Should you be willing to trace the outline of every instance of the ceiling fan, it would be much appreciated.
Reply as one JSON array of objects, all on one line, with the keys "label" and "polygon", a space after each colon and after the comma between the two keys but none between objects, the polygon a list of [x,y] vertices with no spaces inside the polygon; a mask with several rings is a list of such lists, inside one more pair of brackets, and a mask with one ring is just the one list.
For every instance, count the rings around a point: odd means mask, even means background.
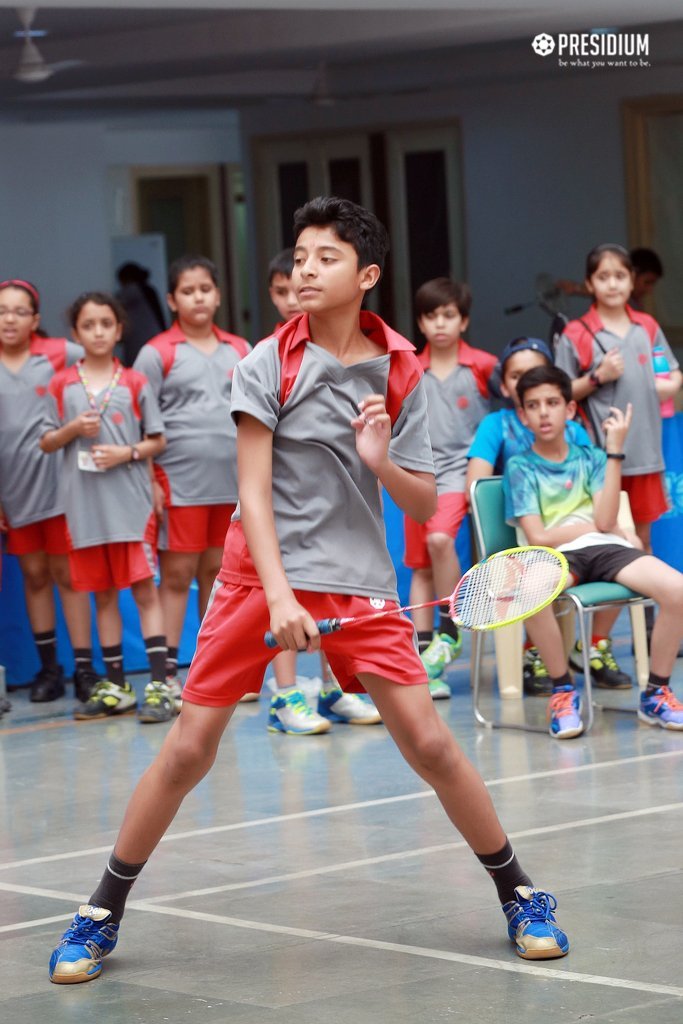
[{"label": "ceiling fan", "polygon": [[84,61],[78,60],[68,60],[51,63],[46,62],[38,49],[35,40],[43,38],[48,34],[46,30],[34,29],[33,24],[37,11],[36,7],[24,7],[16,9],[22,28],[14,33],[15,38],[22,39],[23,44],[18,64],[12,76],[17,81],[28,84],[38,84],[43,82],[59,71],[81,65]]}]

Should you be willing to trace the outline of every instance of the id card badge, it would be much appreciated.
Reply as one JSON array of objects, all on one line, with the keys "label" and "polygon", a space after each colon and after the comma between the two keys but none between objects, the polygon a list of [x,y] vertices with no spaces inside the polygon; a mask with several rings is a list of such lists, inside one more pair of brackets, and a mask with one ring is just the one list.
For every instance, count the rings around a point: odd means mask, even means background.
[{"label": "id card badge", "polygon": [[85,472],[104,472],[95,463],[92,454],[91,449],[78,449],[78,469]]}]

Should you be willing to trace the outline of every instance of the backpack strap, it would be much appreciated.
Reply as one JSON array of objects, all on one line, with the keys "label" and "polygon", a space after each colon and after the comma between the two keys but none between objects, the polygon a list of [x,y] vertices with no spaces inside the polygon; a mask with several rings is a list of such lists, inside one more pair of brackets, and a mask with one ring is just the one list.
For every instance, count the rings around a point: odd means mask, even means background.
[{"label": "backpack strap", "polygon": [[630,307],[627,307],[628,314],[631,320],[642,327],[647,333],[650,340],[651,347],[654,347],[655,340],[659,330],[659,326],[657,322],[653,317],[646,313],[634,310]]}]

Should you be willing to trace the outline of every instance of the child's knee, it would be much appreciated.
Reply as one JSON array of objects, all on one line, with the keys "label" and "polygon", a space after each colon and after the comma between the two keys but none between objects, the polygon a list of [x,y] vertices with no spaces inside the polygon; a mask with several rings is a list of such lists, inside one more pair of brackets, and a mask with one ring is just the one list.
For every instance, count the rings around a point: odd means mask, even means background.
[{"label": "child's knee", "polygon": [[149,578],[133,584],[131,588],[135,600],[137,605],[146,609],[156,606],[159,602],[158,593],[153,579]]},{"label": "child's knee", "polygon": [[190,789],[200,781],[208,772],[212,766],[215,759],[215,750],[203,743],[200,736],[187,736],[180,732],[165,752],[163,767],[169,782],[172,786]]},{"label": "child's knee", "polygon": [[448,556],[454,552],[454,542],[452,538],[446,534],[440,533],[435,533],[427,535],[426,542],[431,561],[440,560]]},{"label": "child's knee", "polygon": [[161,582],[162,588],[176,592],[180,592],[184,593],[188,591],[196,573],[196,564],[183,561],[164,563],[162,567]]},{"label": "child's knee", "polygon": [[414,731],[410,744],[410,758],[417,771],[425,777],[432,777],[441,776],[452,771],[457,763],[459,751],[451,734],[439,719],[432,725],[421,725]]},{"label": "child's knee", "polygon": [[675,611],[683,614],[683,574],[678,573],[678,578],[667,583],[666,590],[660,597],[660,606],[662,611]]}]

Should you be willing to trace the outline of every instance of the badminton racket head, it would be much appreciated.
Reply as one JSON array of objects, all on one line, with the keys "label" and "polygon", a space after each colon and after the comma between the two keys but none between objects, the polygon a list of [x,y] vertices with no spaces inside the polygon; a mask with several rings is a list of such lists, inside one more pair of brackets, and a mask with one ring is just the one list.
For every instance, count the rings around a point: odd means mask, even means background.
[{"label": "badminton racket head", "polygon": [[478,563],[463,575],[449,601],[449,615],[456,625],[470,631],[494,630],[531,617],[553,602],[565,588],[568,576],[568,563],[561,553],[551,548],[536,546],[530,546],[499,551]]}]

